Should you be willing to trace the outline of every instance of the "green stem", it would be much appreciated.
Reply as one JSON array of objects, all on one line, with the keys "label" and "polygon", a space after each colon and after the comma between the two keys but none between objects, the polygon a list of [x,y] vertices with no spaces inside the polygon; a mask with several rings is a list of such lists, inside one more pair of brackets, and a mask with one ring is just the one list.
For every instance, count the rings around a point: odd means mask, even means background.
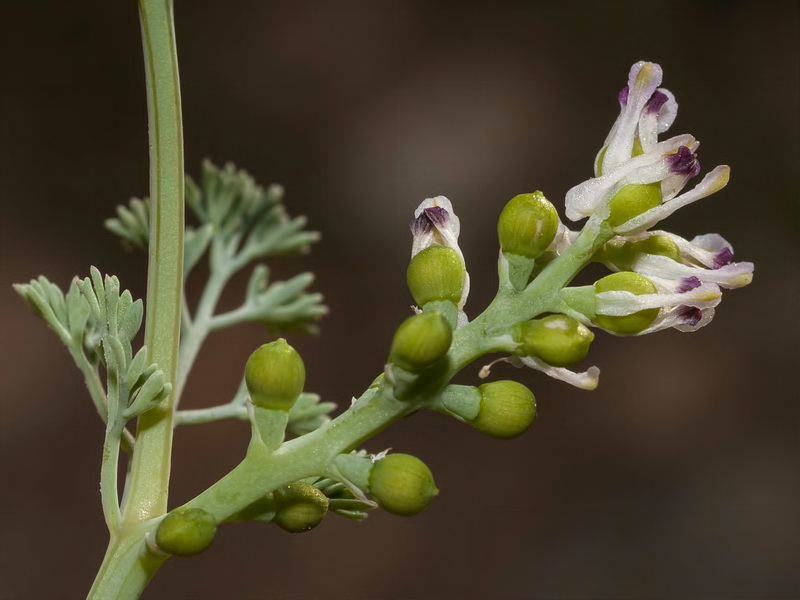
[{"label": "green stem", "polygon": [[129,531],[123,536],[113,536],[108,548],[101,567],[87,598],[89,600],[137,600],[159,567],[168,557],[155,554],[147,546],[144,540],[147,533],[155,529],[157,522],[150,522]]},{"label": "green stem", "polygon": [[[183,279],[184,184],[183,147],[179,85],[172,0],[139,0],[139,5],[144,52],[148,103],[150,154],[150,239],[145,340],[149,353],[149,361],[157,363],[168,381],[176,381],[181,318]],[[172,447],[174,394],[159,407],[146,412],[139,418],[136,441],[122,505],[122,518],[116,534],[113,530],[109,547],[89,595],[93,599],[137,599],[164,558],[149,552],[144,542],[144,534],[155,525],[152,519],[166,513]]]},{"label": "green stem", "polygon": [[447,380],[485,352],[493,350],[485,345],[487,334],[493,329],[503,329],[521,321],[531,319],[546,312],[556,311],[561,304],[560,292],[590,261],[599,248],[615,235],[607,224],[593,218],[588,221],[575,241],[564,253],[549,263],[535,279],[522,291],[502,287],[493,301],[484,312],[466,326],[455,332],[449,353],[450,367],[446,375]]},{"label": "green stem", "polygon": [[[181,315],[183,278],[184,182],[183,147],[178,69],[174,30],[172,0],[139,0],[146,72],[149,125],[151,177],[150,186],[150,238],[145,342],[150,353],[149,360],[158,364],[169,381],[176,381]],[[144,413],[139,420],[129,483],[123,507],[123,521],[128,525],[162,515],[166,511],[171,457],[174,393],[162,406]]]},{"label": "green stem", "polygon": [[186,330],[180,346],[180,355],[174,395],[176,408],[180,400],[191,369],[202,345],[211,330],[215,310],[222,292],[232,273],[231,271],[212,264],[211,274],[206,284],[190,327]]},{"label": "green stem", "polygon": [[246,408],[242,403],[232,403],[201,409],[182,410],[176,412],[175,419],[175,426],[184,425],[193,425],[207,423],[227,419],[233,419],[246,420],[248,417]]},{"label": "green stem", "polygon": [[[244,460],[229,473],[185,506],[195,508],[201,508],[211,514],[220,522],[224,521],[251,504],[267,493],[279,487],[307,477],[319,475],[335,476],[334,462],[337,456],[352,449],[401,417],[418,409],[418,405],[394,399],[386,389],[363,402],[358,402],[340,416],[312,432],[284,443],[272,453],[263,444],[251,444]],[[375,390],[369,390],[365,395],[372,394]]]},{"label": "green stem", "polygon": [[[71,355],[81,371],[84,377],[85,384],[89,392],[98,413],[103,423],[108,423],[108,400],[97,370],[89,361],[81,348],[73,345],[68,346]],[[134,438],[128,430],[123,428],[121,434],[121,446],[124,451],[129,454],[132,450],[134,445]]]},{"label": "green stem", "polygon": [[120,511],[118,487],[118,473],[120,442],[121,432],[125,423],[119,423],[116,417],[113,419],[109,418],[106,429],[101,468],[101,499],[105,520],[108,528],[112,535],[119,529],[121,515]]}]

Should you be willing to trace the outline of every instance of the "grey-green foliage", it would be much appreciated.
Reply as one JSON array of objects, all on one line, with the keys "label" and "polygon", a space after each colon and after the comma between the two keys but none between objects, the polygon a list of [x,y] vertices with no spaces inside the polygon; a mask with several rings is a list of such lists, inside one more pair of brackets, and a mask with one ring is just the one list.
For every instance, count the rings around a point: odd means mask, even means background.
[{"label": "grey-green foliage", "polygon": [[213,318],[211,326],[215,329],[246,321],[260,322],[273,332],[292,330],[313,331],[313,322],[327,313],[327,309],[322,303],[322,295],[318,293],[306,293],[305,291],[314,280],[313,273],[302,273],[286,281],[269,282],[269,269],[265,264],[259,264],[253,270],[246,289],[245,302],[237,309]]},{"label": "grey-green foliage", "polygon": [[[212,271],[224,271],[227,278],[253,261],[265,257],[306,252],[310,244],[319,240],[319,233],[305,230],[306,217],[289,217],[282,202],[284,190],[280,185],[261,186],[246,172],[228,163],[222,169],[205,160],[199,184],[186,174],[185,201],[198,224],[186,226],[184,238],[184,280],[204,255],[208,254]],[[214,319],[210,326],[215,329],[246,321],[260,322],[273,331],[313,329],[311,324],[327,312],[321,294],[305,292],[314,279],[311,273],[303,273],[285,282],[268,282],[268,268],[262,264],[256,266],[251,275],[244,304],[238,309]],[[149,199],[133,198],[127,206],[122,205],[117,208],[117,216],[106,221],[106,227],[125,241],[142,249],[147,249],[149,224]]]},{"label": "grey-green foliage", "polygon": [[98,355],[105,368],[107,377],[107,393],[109,401],[109,419],[130,419],[158,405],[171,391],[172,385],[164,380],[164,375],[156,364],[147,364],[147,347],[143,347],[133,356],[132,342],[142,323],[144,309],[141,299],[134,301],[128,290],[121,291],[119,281],[115,276],[102,276],[96,268],[92,267],[91,276],[76,282],[88,306],[100,337]]},{"label": "grey-green foliage", "polygon": [[295,436],[300,436],[315,430],[325,423],[330,420],[329,415],[336,407],[336,404],[332,402],[322,402],[318,394],[305,392],[300,395],[295,403],[289,411],[289,420],[287,426],[287,430]]},{"label": "grey-green foliage", "polygon": [[66,296],[59,287],[51,282],[45,276],[41,276],[27,284],[15,284],[14,288],[33,309],[36,314],[55,332],[68,348],[82,351],[84,340],[92,340],[96,338],[96,330],[94,322],[90,323],[91,309],[81,293],[76,280],[72,281]]},{"label": "grey-green foliage", "polygon": [[307,480],[324,493],[329,499],[329,511],[346,518],[359,521],[365,519],[368,515],[368,511],[376,507],[375,503],[362,499],[356,498],[350,489],[344,484],[338,481],[328,478],[312,478]]},{"label": "grey-green foliage", "polygon": [[164,381],[163,372],[154,364],[147,364],[147,350],[143,346],[134,356],[132,343],[141,326],[143,315],[143,304],[141,300],[133,300],[131,293],[120,288],[119,280],[112,276],[102,276],[97,268],[92,267],[90,277],[73,279],[66,294],[43,276],[26,284],[15,285],[15,290],[32,306],[34,310],[63,341],[90,384],[99,380],[100,366],[104,368],[106,376],[106,389],[90,388],[101,418],[125,421],[157,405],[171,390],[171,384]]},{"label": "grey-green foliage", "polygon": [[124,240],[143,250],[147,250],[149,235],[149,199],[132,198],[127,206],[121,204],[117,208],[117,217],[105,220],[105,227],[119,236]]}]

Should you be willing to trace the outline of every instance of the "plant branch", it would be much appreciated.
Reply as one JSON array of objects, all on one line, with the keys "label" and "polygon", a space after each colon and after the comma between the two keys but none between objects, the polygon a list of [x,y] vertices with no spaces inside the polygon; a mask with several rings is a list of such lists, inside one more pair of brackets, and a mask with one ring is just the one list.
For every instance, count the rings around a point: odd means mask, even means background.
[{"label": "plant branch", "polygon": [[[150,234],[145,342],[149,352],[149,362],[158,364],[167,381],[176,381],[176,374],[180,331],[183,279],[184,183],[183,150],[179,82],[174,29],[172,0],[139,0],[145,62],[148,103],[150,146]],[[143,521],[166,512],[171,456],[174,393],[161,406],[143,414],[138,421],[137,441],[132,460],[130,480],[123,509],[123,519],[127,524]]]}]

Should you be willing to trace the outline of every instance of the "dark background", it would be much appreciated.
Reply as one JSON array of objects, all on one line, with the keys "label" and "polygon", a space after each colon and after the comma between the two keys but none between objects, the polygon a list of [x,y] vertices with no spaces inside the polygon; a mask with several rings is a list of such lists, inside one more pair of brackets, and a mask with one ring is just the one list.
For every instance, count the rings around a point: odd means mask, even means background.
[{"label": "dark background", "polygon": [[[281,182],[292,214],[305,214],[324,238],[307,257],[277,261],[276,276],[312,269],[331,309],[317,338],[290,337],[308,363],[308,388],[345,406],[381,370],[393,328],[410,312],[404,276],[410,245],[407,221],[421,199],[441,193],[453,200],[462,223],[462,242],[473,284],[468,312],[475,316],[495,293],[496,217],[507,198],[541,188],[561,211],[565,191],[590,175],[593,158],[617,114],[616,96],[633,61],[659,61],[681,107],[672,134],[690,132],[703,141],[699,157],[706,171],[723,162],[732,166],[732,182],[724,192],[683,210],[662,226],[686,237],[718,231],[734,244],[738,259],[757,263],[753,286],[727,293],[712,325],[690,336],[671,331],[632,340],[597,335],[589,360],[603,369],[599,390],[585,393],[539,374],[498,367],[495,376],[519,378],[537,393],[540,417],[526,436],[510,442],[493,441],[462,424],[428,412],[399,423],[366,445],[373,452],[387,447],[421,456],[434,471],[441,494],[425,513],[409,520],[376,511],[360,525],[331,516],[317,530],[295,537],[259,524],[225,526],[206,555],[168,561],[145,595],[149,598],[415,599],[644,598],[800,598],[800,517],[798,376],[798,213],[800,17],[797,2],[304,2],[178,1],[176,8],[188,171],[197,175],[202,158],[236,161],[264,183]],[[83,598],[107,544],[99,503],[98,482],[102,428],[66,352],[9,287],[43,273],[63,286],[93,265],[117,275],[137,298],[145,294],[145,256],[126,252],[101,225],[119,203],[148,191],[146,108],[136,2],[3,1],[1,27],[2,339],[2,581],[2,598]],[[172,505],[183,503],[237,464],[249,435],[244,422],[181,428],[176,435]],[[267,339],[255,325],[215,335],[200,359],[184,405],[203,407],[229,400],[250,350]],[[223,304],[234,307],[242,296],[240,277]],[[475,368],[461,378],[475,383]]]}]

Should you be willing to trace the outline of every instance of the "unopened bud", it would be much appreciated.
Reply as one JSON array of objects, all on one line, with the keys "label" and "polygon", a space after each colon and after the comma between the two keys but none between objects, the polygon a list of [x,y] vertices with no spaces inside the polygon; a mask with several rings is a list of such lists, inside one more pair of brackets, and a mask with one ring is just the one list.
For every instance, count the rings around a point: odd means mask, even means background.
[{"label": "unopened bud", "polygon": [[326,495],[320,490],[307,482],[299,481],[278,489],[273,494],[273,498],[276,504],[276,511],[273,522],[286,531],[293,533],[307,532],[317,526],[324,518],[328,509],[329,501]]},{"label": "unopened bud", "polygon": [[585,358],[594,335],[588,328],[574,318],[560,314],[555,314],[539,319],[519,323],[519,340],[522,345],[521,349],[525,356],[534,356],[553,366],[560,367],[567,367],[580,362]]},{"label": "unopened bud", "polygon": [[481,396],[480,409],[477,416],[472,422],[473,426],[484,433],[492,437],[502,439],[510,439],[518,436],[528,429],[536,416],[536,402],[533,393],[525,386],[517,382],[508,380],[485,383],[478,388]]},{"label": "unopened bud", "polygon": [[396,453],[387,456],[376,462],[370,473],[369,480],[369,491],[382,508],[391,513],[403,516],[411,516],[422,512],[438,493],[431,471],[421,460],[408,454]]},{"label": "unopened bud", "polygon": [[661,182],[649,184],[630,184],[621,188],[609,201],[609,214],[607,221],[612,227],[616,227],[645,212],[662,204]]},{"label": "unopened bud", "polygon": [[211,514],[199,508],[178,508],[167,514],[157,527],[156,534],[156,544],[161,551],[174,555],[181,556],[192,556],[203,552],[214,542],[217,523]]},{"label": "unopened bud", "polygon": [[665,256],[680,263],[680,251],[677,244],[668,236],[655,234],[636,241],[626,241],[622,238],[615,239],[605,245],[598,257],[602,261],[612,264],[621,269],[630,269],[639,255],[644,254]]},{"label": "unopened bud", "polygon": [[[643,309],[630,315],[616,316],[597,314],[593,320],[598,326],[615,333],[625,335],[634,335],[648,328],[658,316],[659,308]],[[596,293],[615,291],[626,291],[636,295],[657,293],[657,288],[649,279],[635,272],[619,272],[607,276],[599,280],[593,285]]]},{"label": "unopened bud", "polygon": [[452,339],[452,330],[450,325],[444,317],[438,312],[431,312],[412,316],[404,321],[398,328],[393,339],[389,356],[389,360],[402,368],[412,372],[420,371],[432,365],[438,361],[448,352]]},{"label": "unopened bud", "polygon": [[245,367],[245,381],[251,400],[258,406],[266,409],[288,411],[295,402],[302,391],[305,383],[305,368],[301,356],[281,337],[280,339],[261,346],[250,355]]},{"label": "unopened bud", "polygon": [[407,271],[407,283],[410,291],[417,305],[422,306],[432,301],[449,301],[456,304],[460,301],[464,288],[466,271],[463,261],[457,252],[451,248],[439,245],[431,245],[415,255],[410,262]]},{"label": "unopened bud", "polygon": [[498,223],[498,235],[502,251],[535,259],[539,257],[553,241],[558,230],[559,221],[556,209],[545,197],[540,191],[534,193],[517,195],[508,202],[501,212]]}]

